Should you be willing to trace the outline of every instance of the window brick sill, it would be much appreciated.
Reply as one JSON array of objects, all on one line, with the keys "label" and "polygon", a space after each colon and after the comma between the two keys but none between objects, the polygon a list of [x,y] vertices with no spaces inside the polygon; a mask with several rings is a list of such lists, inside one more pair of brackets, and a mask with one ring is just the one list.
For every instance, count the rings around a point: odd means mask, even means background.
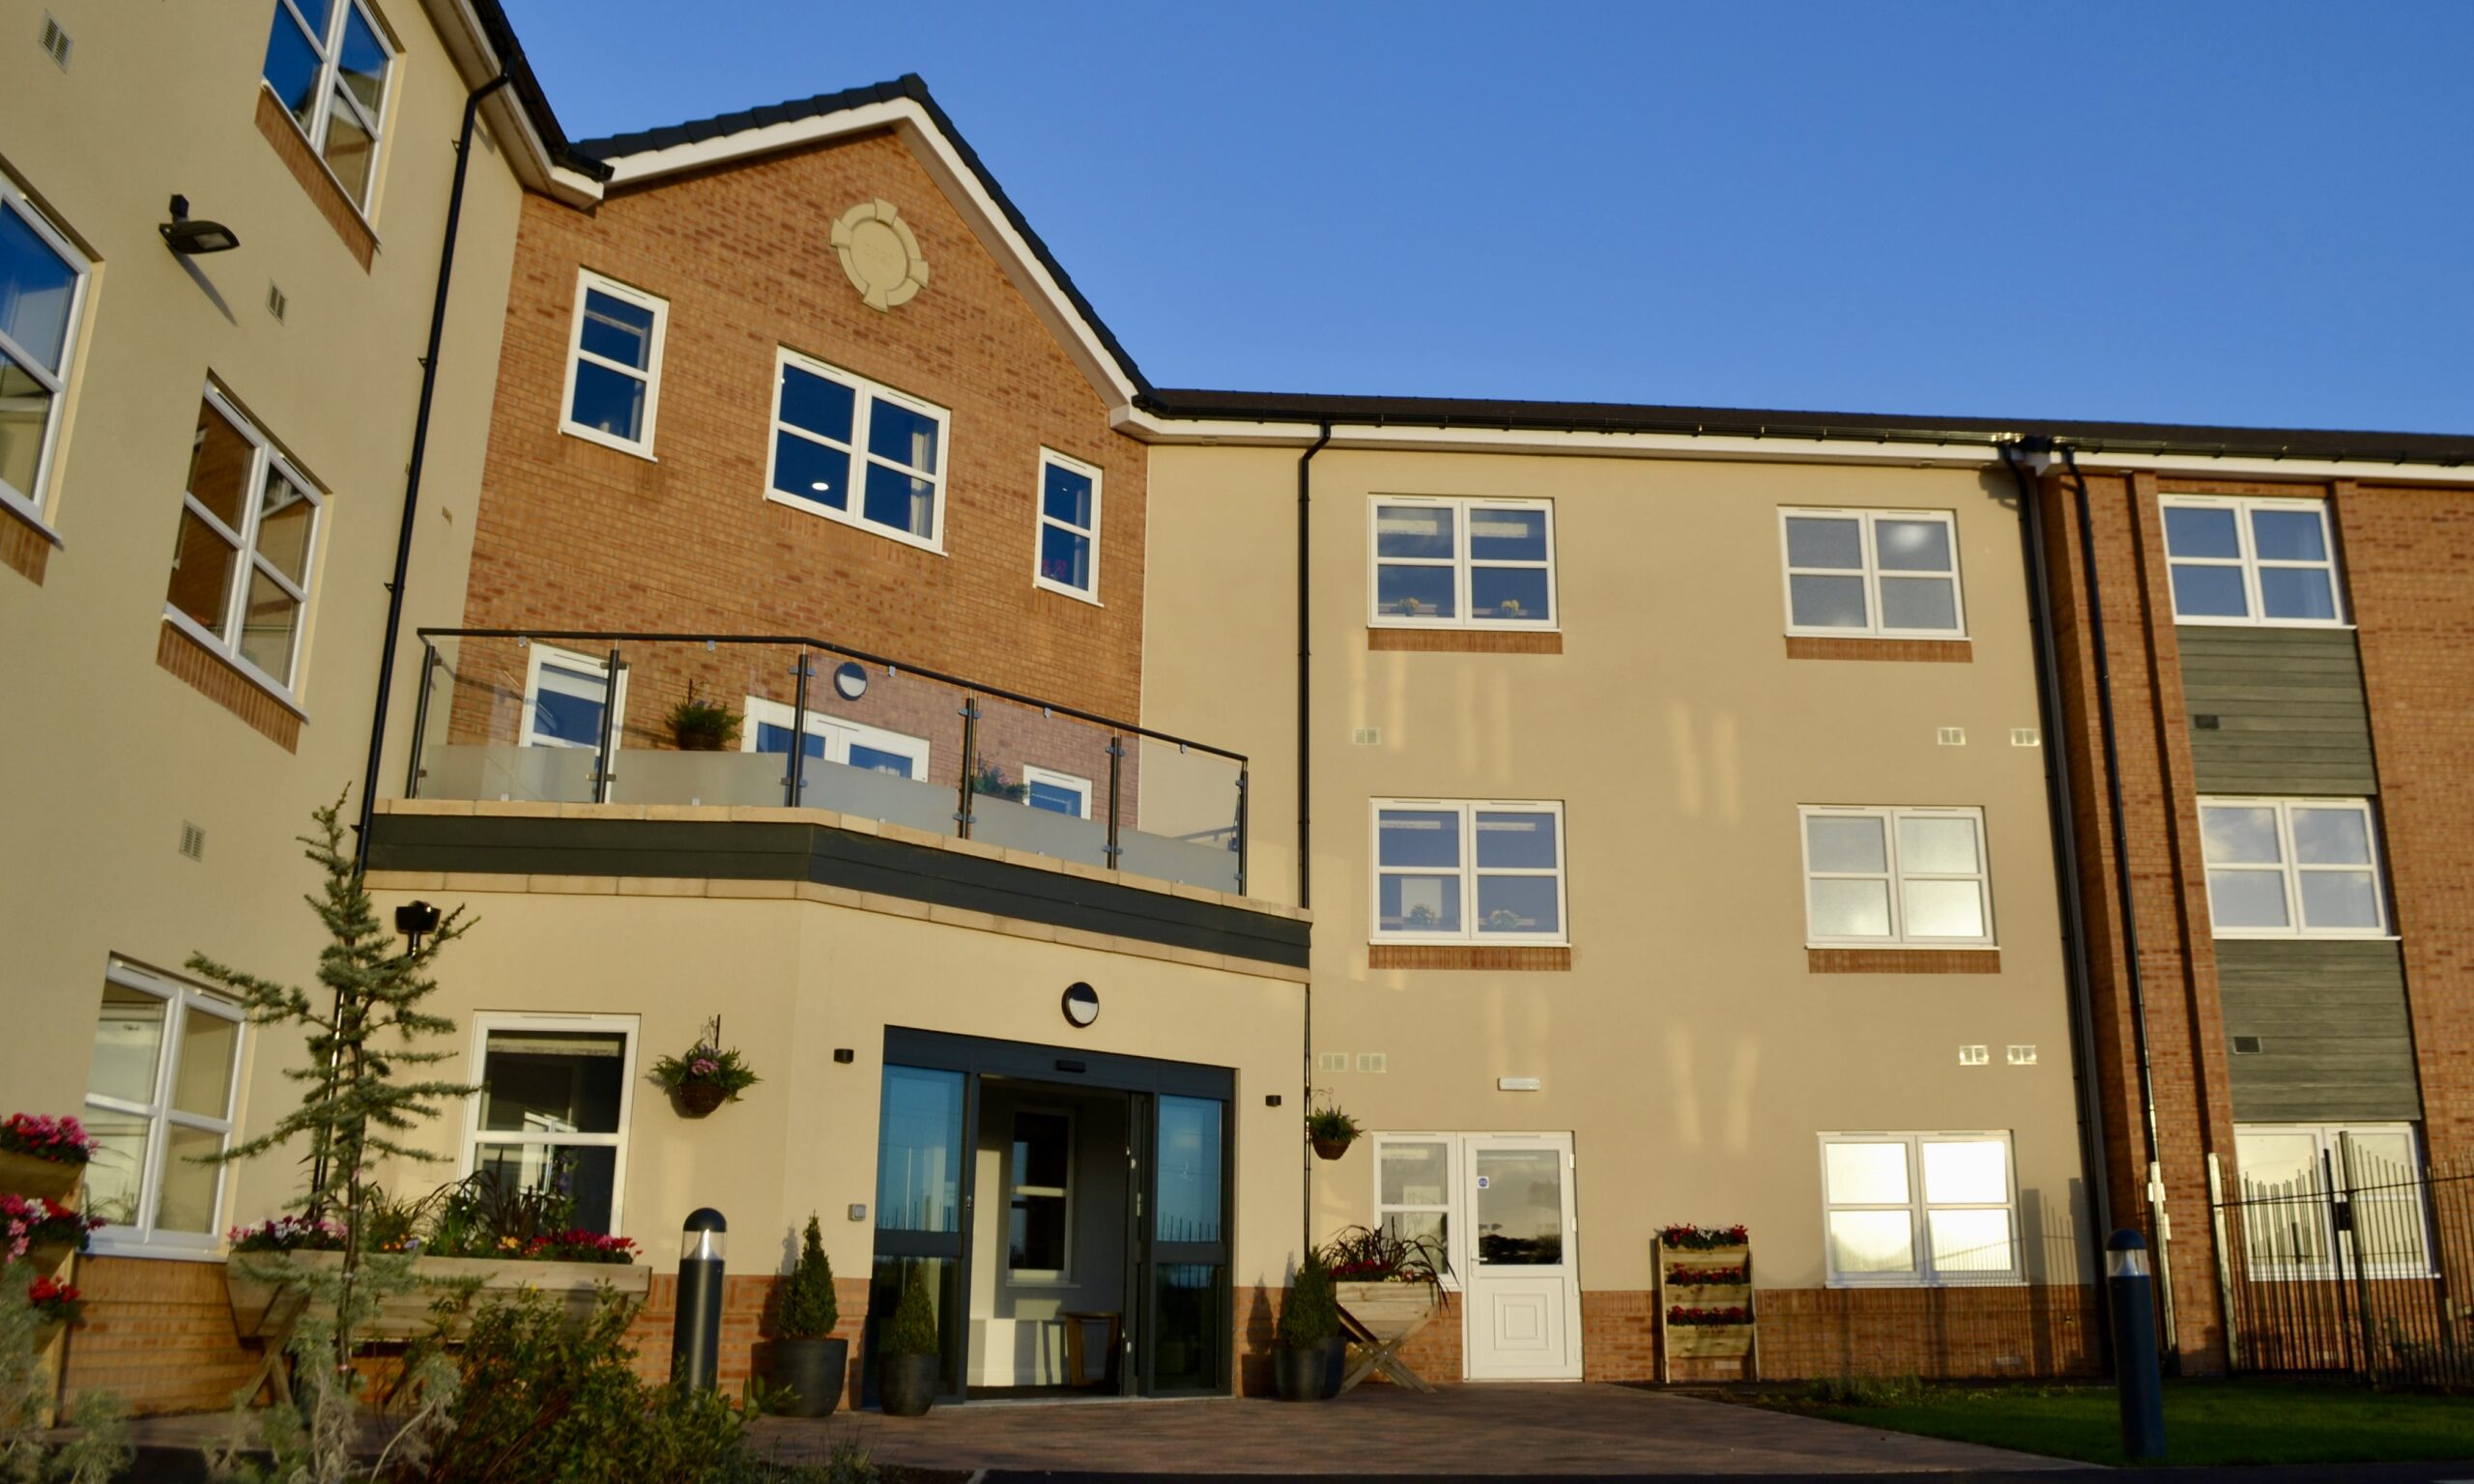
[{"label": "window brick sill", "polygon": [[1835,638],[1809,636],[1786,636],[1785,641],[1786,657],[1792,660],[1839,660],[1948,663],[1972,663],[1971,642],[1967,640],[1941,640]]},{"label": "window brick sill", "polygon": [[1562,633],[1492,630],[1368,628],[1368,648],[1372,651],[1520,654],[1560,654],[1564,652]]},{"label": "window brick sill", "polygon": [[1369,968],[1374,969],[1539,971],[1569,971],[1572,965],[1569,946],[1495,947],[1446,945],[1369,945]]},{"label": "window brick sill", "polygon": [[262,133],[363,270],[370,271],[378,243],[372,230],[318,158],[293,118],[270,89],[262,84],[257,95],[256,124]]},{"label": "window brick sill", "polygon": [[1809,974],[1999,974],[2001,966],[1999,949],[1952,950],[1807,948]]},{"label": "window brick sill", "polygon": [[167,619],[161,624],[158,664],[291,753],[298,750],[301,716],[225,660]]}]

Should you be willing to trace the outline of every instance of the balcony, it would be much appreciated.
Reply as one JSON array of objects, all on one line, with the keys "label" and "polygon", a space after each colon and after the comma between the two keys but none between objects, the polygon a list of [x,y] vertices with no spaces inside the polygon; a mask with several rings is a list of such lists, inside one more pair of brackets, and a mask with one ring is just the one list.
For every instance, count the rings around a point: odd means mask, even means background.
[{"label": "balcony", "polygon": [[[415,801],[605,806],[608,818],[840,823],[893,841],[972,842],[962,853],[985,857],[1022,852],[1087,879],[1166,883],[1242,899],[1247,893],[1247,759],[1241,754],[805,637],[422,629],[422,672],[411,717],[411,766],[402,796]],[[604,809],[560,811],[591,818]]]}]

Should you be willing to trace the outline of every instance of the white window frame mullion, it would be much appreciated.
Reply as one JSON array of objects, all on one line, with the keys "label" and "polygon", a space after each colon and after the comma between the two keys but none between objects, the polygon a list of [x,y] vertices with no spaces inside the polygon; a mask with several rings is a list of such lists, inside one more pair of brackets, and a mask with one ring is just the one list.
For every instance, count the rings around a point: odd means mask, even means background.
[{"label": "white window frame mullion", "polygon": [[[849,455],[852,481],[841,510],[777,490],[773,440],[767,439],[763,499],[940,556],[945,555],[948,478],[954,455],[952,411],[785,346],[777,346],[777,368],[772,406],[772,426]],[[835,441],[785,422],[782,417],[783,367],[791,367],[849,388],[853,399],[850,447],[843,450]],[[869,471],[874,467],[882,467],[906,478],[926,480],[930,487],[932,538],[873,521],[865,515]],[[933,422],[937,430],[935,469],[928,471],[873,453],[870,446],[874,411],[880,400]],[[1095,528],[1092,537],[1094,594],[1098,580],[1098,541]],[[1082,595],[1059,585],[1043,585],[1066,594]],[[1094,520],[1098,518],[1099,489],[1095,474]],[[1039,582],[1035,534],[1033,581]],[[1044,516],[1044,487],[1036,511]]]},{"label": "white window frame mullion", "polygon": [[69,266],[73,279],[64,325],[58,370],[47,366],[6,332],[0,329],[0,348],[51,394],[42,434],[43,443],[33,475],[34,489],[19,492],[0,483],[0,499],[43,524],[49,483],[68,397],[68,387],[79,347],[79,333],[94,267],[4,176],[0,176],[0,212],[9,213],[27,225],[39,241]]},{"label": "white window frame mullion", "polygon": [[[1368,497],[1367,627],[1372,628],[1457,629],[1483,632],[1561,633],[1561,608],[1557,583],[1556,529],[1552,500],[1510,497],[1379,494]],[[1452,554],[1447,557],[1391,557],[1380,555],[1381,510],[1385,506],[1438,508],[1451,512],[1453,525]],[[1492,569],[1544,571],[1546,578],[1547,610],[1541,619],[1479,618],[1474,614],[1476,568],[1482,564]],[[1380,596],[1380,575],[1386,567],[1450,567],[1455,612],[1450,616],[1385,613]],[[1546,556],[1541,559],[1475,557],[1475,515],[1483,510],[1540,512]]]},{"label": "white window frame mullion", "polygon": [[609,1237],[625,1237],[625,1199],[635,1092],[642,1040],[641,1018],[633,1014],[569,1013],[539,1012],[477,1012],[473,1017],[471,1075],[476,1088],[486,1084],[489,1037],[493,1031],[615,1034],[622,1038],[620,1091],[615,1133],[530,1134],[512,1130],[483,1130],[480,1124],[484,1094],[477,1091],[466,1099],[463,1135],[458,1156],[458,1179],[469,1179],[478,1167],[475,1156],[480,1145],[522,1146],[609,1147],[618,1151],[613,1162]]},{"label": "white window frame mullion", "polygon": [[[1090,465],[1044,446],[1039,450],[1037,482],[1035,486],[1035,534],[1033,556],[1033,585],[1100,607],[1101,539],[1103,486],[1102,471]],[[1048,578],[1043,570],[1045,530],[1052,526],[1088,541],[1090,585],[1087,590]],[[1050,463],[1091,481],[1090,526],[1087,529],[1049,515],[1046,504],[1046,476]],[[941,493],[939,518],[941,524]]]},{"label": "white window frame mullion", "polygon": [[[2020,1226],[2015,1143],[2009,1131],[1938,1131],[1912,1135],[1912,1188],[1916,1199],[1919,1268],[1930,1272],[1935,1287],[1999,1286],[2024,1282],[2023,1253],[2026,1237]],[[2009,1266],[2003,1272],[1942,1272],[1934,1259],[1930,1216],[1935,1211],[1977,1211],[1999,1210],[2008,1213]],[[1933,1202],[1925,1183],[1923,1149],[1932,1144],[1999,1143],[2003,1154],[2004,1198],[2003,1202]]]},{"label": "white window frame mullion", "polygon": [[[2377,812],[2368,798],[2306,796],[2201,795],[2195,802],[2203,823],[2207,809],[2266,809],[2273,814],[2280,860],[2273,866],[2260,863],[2213,863],[2201,858],[2202,875],[2209,881],[2210,936],[2225,939],[2305,939],[2324,941],[2385,941],[2396,940],[2395,910],[2387,881]],[[2379,922],[2368,928],[2313,928],[2306,920],[2301,878],[2307,873],[2368,873]],[[2287,915],[2286,928],[2222,928],[2215,921],[2212,873],[2264,873],[2273,870],[2280,877]],[[2300,863],[2291,816],[2296,809],[2352,813],[2362,820],[2369,861],[2361,863]]]},{"label": "white window frame mullion", "polygon": [[[104,983],[153,997],[162,1004],[163,1027],[158,1052],[151,1104],[141,1106],[127,1099],[86,1091],[80,1106],[93,1106],[147,1121],[146,1156],[138,1179],[136,1221],[101,1228],[93,1240],[101,1254],[209,1257],[220,1243],[228,1199],[228,1169],[219,1166],[215,1173],[213,1202],[204,1233],[161,1233],[158,1218],[171,1127],[216,1133],[221,1149],[228,1149],[237,1122],[238,1092],[246,1059],[247,1016],[241,1007],[194,985],[160,978],[115,959],[106,965]],[[232,1054],[222,1090],[223,1116],[217,1118],[177,1110],[171,1102],[184,1044],[187,1016],[191,1008],[229,1022],[235,1027]]]},{"label": "white window frame mullion", "polygon": [[[2161,528],[2166,512],[2175,508],[2226,510],[2232,515],[2237,532],[2237,557],[2184,556],[2173,554],[2167,536],[2169,574],[2173,566],[2240,566],[2248,613],[2243,616],[2172,614],[2175,624],[2198,626],[2338,629],[2354,628],[2335,529],[2331,501],[2322,499],[2259,496],[2219,496],[2172,493],[2159,496],[2157,503]],[[2269,568],[2321,571],[2327,575],[2334,617],[2322,619],[2269,615],[2265,611],[2263,574]],[[2325,559],[2316,560],[2260,557],[2252,522],[2255,512],[2263,511],[2308,512],[2316,518]]]},{"label": "white window frame mullion", "polygon": [[622,662],[613,682],[608,654],[589,654],[539,642],[527,643],[528,671],[517,746],[597,751],[600,742],[573,742],[561,738],[540,736],[535,730],[537,699],[541,693],[541,672],[545,665],[554,664],[568,671],[590,671],[604,681],[605,727],[613,755],[619,750],[624,720],[627,668]]},{"label": "white window frame mullion", "polygon": [[[558,415],[558,432],[658,464],[655,452],[660,380],[666,350],[669,300],[584,267],[579,267]],[[588,363],[640,381],[644,386],[644,409],[640,439],[633,442],[573,420],[578,365]],[[585,350],[582,343],[591,292],[598,292],[651,313],[647,365],[639,369]],[[779,384],[777,379],[775,406],[778,420]],[[768,442],[768,484],[771,460]]]}]

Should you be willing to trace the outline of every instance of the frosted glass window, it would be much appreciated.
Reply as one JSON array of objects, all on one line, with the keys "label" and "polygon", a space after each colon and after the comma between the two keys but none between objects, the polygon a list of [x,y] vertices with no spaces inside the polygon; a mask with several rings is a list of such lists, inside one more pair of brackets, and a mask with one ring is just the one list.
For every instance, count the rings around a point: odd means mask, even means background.
[{"label": "frosted glass window", "polygon": [[1999,1134],[1849,1133],[1822,1136],[1826,1236],[1829,1281],[1834,1285],[1913,1284],[2013,1280],[2020,1270],[2008,1138]]},{"label": "frosted glass window", "polygon": [[2336,625],[2345,622],[2328,507],[2326,501],[2174,495],[2160,501],[2175,615],[2181,622],[2286,626]]},{"label": "frosted glass window", "polygon": [[1797,509],[1781,511],[1788,605],[1788,631],[1792,634],[1954,638],[1964,633],[1953,515],[1945,513]]},{"label": "frosted glass window", "polygon": [[1395,496],[1370,502],[1370,626],[1448,626],[1508,629],[1550,626],[1556,622],[1552,505],[1548,501]]},{"label": "frosted glass window", "polygon": [[1981,813],[1971,810],[1875,808],[1811,806],[1802,810],[1809,940],[1812,944],[1979,946],[1992,943],[1991,906]]}]

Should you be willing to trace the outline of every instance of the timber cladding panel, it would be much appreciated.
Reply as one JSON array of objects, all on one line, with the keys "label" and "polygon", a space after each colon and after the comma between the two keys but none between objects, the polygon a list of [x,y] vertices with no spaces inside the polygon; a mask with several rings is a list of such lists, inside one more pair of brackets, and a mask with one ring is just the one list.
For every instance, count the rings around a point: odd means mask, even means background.
[{"label": "timber cladding panel", "polygon": [[[1108,408],[903,141],[881,132],[615,190],[590,215],[528,196],[516,251],[465,615],[468,626],[688,633],[803,634],[1119,719],[1139,721],[1146,453],[1109,426]],[[779,349],[787,348],[949,410],[941,551],[930,551],[765,499]],[[559,432],[580,266],[665,300],[668,306],[651,461]],[[1040,451],[1045,447],[1102,470],[1097,605],[1033,586]],[[898,206],[934,273],[917,297],[888,312],[866,306],[828,241],[833,221],[850,207],[878,198]]]},{"label": "timber cladding panel", "polygon": [[2176,629],[2186,704],[2191,717],[2190,747],[2198,785],[2203,793],[2369,796],[2377,792],[2369,713],[2354,635],[2350,630],[2188,626]]},{"label": "timber cladding panel", "polygon": [[2401,947],[2398,943],[2231,939],[2217,941],[2218,978],[2227,1038],[2258,1038],[2258,1052],[2235,1052],[2229,1063],[2234,1115],[2243,1122],[2414,1121],[2422,1116]]}]

